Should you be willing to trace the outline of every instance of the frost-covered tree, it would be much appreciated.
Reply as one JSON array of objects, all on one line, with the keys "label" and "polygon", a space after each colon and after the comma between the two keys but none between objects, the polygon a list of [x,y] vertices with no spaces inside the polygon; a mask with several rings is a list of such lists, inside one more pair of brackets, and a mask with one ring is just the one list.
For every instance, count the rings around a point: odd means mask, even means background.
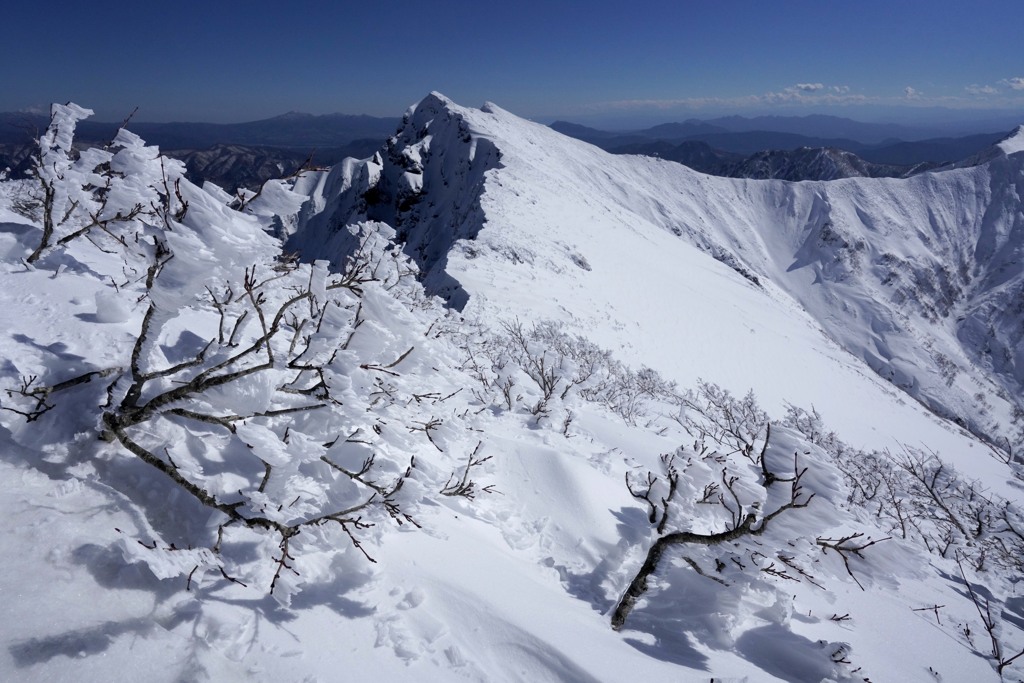
[{"label": "frost-covered tree", "polygon": [[[623,628],[630,613],[647,591],[649,580],[658,570],[670,548],[690,548],[682,558],[698,575],[725,584],[731,576],[767,575],[788,580],[805,580],[818,584],[810,569],[819,551],[831,551],[841,558],[848,574],[857,581],[848,561],[879,541],[858,532],[832,538],[824,533],[837,519],[829,499],[831,468],[814,462],[815,471],[794,452],[786,464],[772,440],[772,425],[750,392],[740,400],[713,383],[701,382],[697,389],[682,397],[684,427],[694,440],[671,453],[661,455],[660,472],[627,472],[626,485],[632,497],[643,503],[656,534],[639,569],[620,598],[610,618],[614,629]],[[780,525],[779,519],[809,506],[819,493],[824,493],[814,539],[796,536],[792,526]]]},{"label": "frost-covered tree", "polygon": [[[382,224],[368,223],[353,230],[358,248],[333,272],[325,261],[307,265],[282,256],[279,242],[266,233],[269,218],[296,211],[302,199],[281,182],[238,200],[212,186],[200,189],[185,179],[184,168],[122,127],[109,147],[73,153],[73,126],[90,112],[74,105],[54,106],[37,168],[43,214],[37,244],[28,260],[30,267],[89,269],[104,282],[96,296],[98,321],[125,324],[133,330],[127,341],[86,361],[86,368],[60,364],[9,389],[2,408],[43,424],[72,420],[89,423],[115,451],[98,457],[133,458],[147,466],[173,494],[174,509],[156,513],[145,538],[121,544],[126,558],[146,563],[158,577],[187,576],[189,587],[211,580],[264,587],[285,603],[299,587],[330,575],[331,558],[351,546],[373,561],[361,537],[379,521],[415,526],[415,507],[426,488],[442,489],[444,465],[420,476],[416,455],[420,445],[441,453],[455,405],[444,400],[457,392],[423,370],[438,362],[425,332],[448,313],[417,284],[415,267],[393,244],[394,231]],[[463,456],[452,454],[452,471]]]},{"label": "frost-covered tree", "polygon": [[[1015,653],[1004,639],[998,595],[1015,595],[1024,569],[1024,519],[1019,506],[988,491],[980,484],[948,465],[934,451],[906,446],[901,453],[867,452],[851,447],[826,428],[819,412],[790,405],[785,423],[823,450],[842,473],[848,490],[847,503],[864,519],[891,536],[954,563],[965,591],[976,608],[982,628],[989,638],[989,651],[975,647],[969,626],[962,627],[957,635],[983,656],[990,657],[999,675],[1024,654],[1018,646]],[[967,571],[971,571],[982,589],[973,587]]]}]

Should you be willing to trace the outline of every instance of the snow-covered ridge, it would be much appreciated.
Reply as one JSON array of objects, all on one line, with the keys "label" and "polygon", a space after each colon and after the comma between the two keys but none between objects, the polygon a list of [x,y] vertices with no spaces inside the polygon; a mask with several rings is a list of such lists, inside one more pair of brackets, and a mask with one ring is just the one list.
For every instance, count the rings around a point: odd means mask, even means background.
[{"label": "snow-covered ridge", "polygon": [[[310,255],[333,255],[320,247],[333,233],[322,228],[370,217],[395,221],[411,255],[427,273],[426,285],[461,308],[469,298],[490,296],[493,278],[473,274],[497,268],[515,275],[505,286],[530,287],[542,270],[562,284],[546,287],[548,302],[579,317],[602,317],[568,293],[581,279],[615,281],[617,267],[644,277],[644,264],[629,261],[640,244],[666,232],[710,255],[773,297],[781,290],[810,314],[829,336],[879,375],[941,415],[995,441],[1014,433],[1011,421],[1024,393],[1023,311],[1015,303],[1024,297],[1021,257],[1024,241],[1021,158],[1009,155],[1021,134],[1003,143],[1000,154],[982,166],[921,175],[908,179],[851,179],[829,182],[744,181],[705,176],[676,164],[648,158],[614,156],[517,117],[490,103],[479,110],[462,107],[435,92],[411,109],[400,133],[388,143],[382,160],[384,180],[316,200],[325,208],[292,243]],[[623,260],[591,274],[585,268],[593,261],[591,236],[605,234]],[[395,198],[383,207],[367,207],[357,199],[375,186],[375,196]],[[486,145],[488,163],[474,162],[473,149]],[[409,163],[414,164],[415,183],[406,180]]]},{"label": "snow-covered ridge", "polygon": [[1012,155],[1024,151],[1024,125],[1017,128],[1013,133],[996,145],[1007,155]]},{"label": "snow-covered ridge", "polygon": [[[817,681],[994,679],[1024,643],[1019,583],[1024,553],[1019,467],[911,402],[834,344],[783,284],[788,272],[818,277],[811,285],[856,296],[869,246],[838,220],[846,204],[832,184],[805,196],[784,184],[717,184],[668,164],[633,159],[620,163],[538,130],[494,106],[466,111],[435,94],[410,113],[404,127],[378,156],[300,180],[312,202],[281,181],[242,196],[189,183],[182,167],[123,129],[110,147],[71,154],[71,131],[87,110],[57,105],[36,183],[0,183],[0,307],[9,315],[0,342],[0,512],[6,521],[0,591],[8,618],[0,629],[0,678],[16,680],[115,680],[131,665],[153,680],[281,680],[673,681],[693,679]],[[301,264],[270,235],[291,224],[299,212],[293,243],[335,259]],[[806,234],[795,248],[784,225],[753,225],[753,206],[770,218],[792,217]],[[977,592],[990,606],[991,653]],[[397,247],[400,241],[428,271],[425,276]],[[892,332],[871,318],[870,331],[883,340]],[[423,282],[463,310],[424,294]],[[886,453],[858,446],[909,444]]]}]

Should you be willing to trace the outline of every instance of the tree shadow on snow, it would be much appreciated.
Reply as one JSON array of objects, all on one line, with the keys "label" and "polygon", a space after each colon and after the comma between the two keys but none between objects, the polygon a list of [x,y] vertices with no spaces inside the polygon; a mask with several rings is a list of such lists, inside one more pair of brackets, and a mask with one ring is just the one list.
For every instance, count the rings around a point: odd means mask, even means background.
[{"label": "tree shadow on snow", "polygon": [[15,235],[19,237],[26,236],[30,236],[35,237],[38,232],[38,228],[31,223],[0,222],[0,233]]},{"label": "tree shadow on snow", "polygon": [[[598,562],[590,572],[574,573],[566,567],[549,562],[559,573],[564,588],[570,595],[587,603],[597,612],[608,618],[618,597],[609,594],[609,585],[624,585],[632,577],[627,573],[637,568],[623,566],[628,554],[638,546],[644,548],[649,538],[650,523],[641,509],[633,507],[625,507],[611,513],[616,519],[620,543],[603,548]],[[694,647],[688,631],[693,627],[692,616],[688,610],[678,611],[676,599],[665,600],[659,595],[638,608],[631,614],[623,635],[625,642],[644,654],[659,660],[696,670],[708,671],[708,658]]]},{"label": "tree shadow on snow", "polygon": [[816,642],[794,633],[779,624],[768,624],[745,632],[736,640],[735,649],[738,654],[751,663],[773,676],[790,681],[819,681],[832,677],[834,666],[827,645],[824,641]]},{"label": "tree shadow on snow", "polygon": [[[194,622],[201,612],[201,604],[197,601],[181,601],[160,618],[155,615],[156,607],[150,614],[121,620],[108,620],[93,626],[68,630],[48,636],[37,637],[13,643],[9,650],[16,665],[21,669],[42,664],[59,657],[80,658],[104,653],[122,636],[146,637],[159,628],[170,631],[185,623]],[[72,561],[85,567],[99,586],[109,589],[126,590],[142,590],[152,592],[157,606],[180,592],[180,587],[174,587],[170,581],[160,581],[142,566],[125,563],[119,552],[112,548],[91,544],[84,544],[72,552]]]},{"label": "tree shadow on snow", "polygon": [[107,621],[95,626],[67,631],[56,635],[29,639],[11,645],[9,649],[15,664],[21,669],[44,663],[58,657],[79,658],[104,653],[119,637],[129,634],[144,636],[150,633],[158,626],[170,630],[183,623],[193,619],[195,615],[188,610],[180,610],[173,613],[171,617],[158,623],[148,616],[119,621]]},{"label": "tree shadow on snow", "polygon": [[[708,657],[696,649],[693,645],[682,620],[674,620],[648,614],[644,614],[642,610],[636,610],[631,616],[624,634],[624,641],[639,651],[652,658],[692,669],[708,672]],[[646,638],[629,636],[629,632],[638,632],[648,634]]]},{"label": "tree shadow on snow", "polygon": [[[735,609],[731,587],[723,586],[695,573],[688,567],[676,567],[665,561],[647,593],[630,614],[626,622],[624,632],[626,642],[651,657],[674,664],[702,671],[708,671],[708,657],[695,648],[694,641],[701,641],[705,646],[715,647],[720,645],[716,634],[722,627],[710,615]],[[632,637],[630,633],[647,634],[642,637]]]},{"label": "tree shadow on snow", "polygon": [[[210,618],[216,623],[226,621],[242,630],[246,622],[284,629],[304,611],[327,608],[343,619],[356,619],[374,615],[377,608],[352,596],[373,578],[372,570],[362,567],[362,558],[346,554],[343,561],[353,566],[336,566],[334,579],[308,586],[293,596],[290,606],[285,608],[268,591],[250,598],[227,579],[209,574],[191,583],[185,575],[161,580],[145,564],[126,560],[120,543],[152,543],[144,530],[151,527],[160,537],[160,544],[175,543],[187,548],[190,540],[208,539],[210,512],[194,503],[169,480],[153,476],[150,466],[134,458],[91,458],[100,474],[82,481],[85,487],[107,504],[74,512],[90,516],[104,510],[129,515],[125,533],[108,544],[99,539],[88,539],[71,552],[70,560],[87,572],[96,585],[95,600],[102,600],[107,591],[142,591],[152,596],[152,612],[124,619],[106,620],[88,628],[54,629],[54,633],[13,643],[7,646],[16,666],[23,668],[39,665],[59,657],[77,658],[104,653],[123,637],[149,638],[164,631],[178,630],[188,672],[185,680],[202,679],[207,650],[229,647],[245,650],[248,644],[197,642],[190,631]],[[74,458],[61,463],[41,461],[32,450],[18,446],[7,429],[0,426],[0,446],[6,460],[25,467],[31,467],[57,481],[71,477],[67,470]],[[258,551],[236,542],[232,547],[232,555],[242,562]],[[84,609],[102,619],[103,607]],[[93,597],[87,595],[77,603],[86,606]]]},{"label": "tree shadow on snow", "polygon": [[29,223],[0,222],[0,258],[7,262],[14,263],[28,256],[38,243],[38,228]]},{"label": "tree shadow on snow", "polygon": [[[146,638],[159,628],[169,632],[182,627],[195,629],[203,620],[209,606],[216,606],[214,621],[227,619],[241,628],[248,620],[278,628],[284,628],[304,611],[316,608],[327,608],[346,620],[375,615],[375,606],[345,596],[369,580],[370,575],[357,572],[341,572],[333,581],[310,587],[294,596],[289,607],[283,606],[269,594],[254,598],[230,597],[229,582],[219,582],[201,590],[191,588],[196,599],[187,599],[185,578],[159,579],[141,564],[126,562],[117,547],[85,544],[73,551],[72,560],[87,570],[98,585],[106,589],[147,591],[154,596],[154,608],[150,614],[122,620],[109,620],[91,627],[68,630],[11,644],[8,649],[17,667],[26,668],[42,664],[59,657],[80,658],[105,653],[120,637],[131,636]],[[185,660],[192,673],[187,679],[203,678],[200,658],[208,646],[186,631],[179,642],[187,649]]]},{"label": "tree shadow on snow", "polygon": [[1024,597],[1010,597],[1005,600],[1001,614],[1002,619],[1013,624],[1024,632]]},{"label": "tree shadow on snow", "polygon": [[[610,583],[617,583],[623,571],[623,561],[628,550],[643,541],[647,536],[643,530],[648,524],[646,517],[639,508],[623,508],[610,512],[619,522],[618,527],[619,544],[605,544],[599,555],[600,559],[591,572],[575,573],[565,566],[556,564],[553,558],[549,558],[546,564],[558,571],[564,589],[572,596],[589,604],[593,610],[602,614],[609,614],[615,603],[614,597],[609,596],[606,586]],[[612,582],[612,577],[618,577]]]},{"label": "tree shadow on snow", "polygon": [[[46,345],[41,344],[34,339],[24,334],[18,333],[11,336],[14,341],[51,354],[58,359],[67,363],[77,364],[84,361],[84,356],[67,352],[67,345],[62,342],[56,342]],[[69,370],[68,366],[61,364],[59,368],[61,372],[72,373],[77,369],[73,366]]]}]

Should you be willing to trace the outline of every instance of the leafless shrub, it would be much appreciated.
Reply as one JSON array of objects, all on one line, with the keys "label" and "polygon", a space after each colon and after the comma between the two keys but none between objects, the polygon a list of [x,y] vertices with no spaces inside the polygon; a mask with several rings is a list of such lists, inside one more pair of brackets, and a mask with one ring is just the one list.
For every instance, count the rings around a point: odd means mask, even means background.
[{"label": "leafless shrub", "polygon": [[815,543],[826,552],[830,550],[838,554],[843,561],[847,573],[863,591],[864,587],[857,578],[850,565],[850,558],[855,557],[863,559],[862,551],[878,543],[889,539],[889,537],[873,539],[861,532],[857,532],[839,538],[817,537]]},{"label": "leafless shrub", "polygon": [[[611,618],[612,629],[620,630],[639,598],[646,592],[649,577],[656,572],[663,556],[669,547],[677,545],[695,545],[714,546],[761,535],[767,530],[771,521],[790,510],[807,507],[815,495],[805,492],[800,482],[806,472],[805,468],[795,470],[789,479],[790,487],[788,499],[770,512],[761,511],[759,501],[743,501],[734,487],[736,480],[726,469],[722,469],[722,481],[728,496],[723,492],[719,497],[719,502],[728,512],[731,519],[723,531],[708,533],[697,533],[689,531],[677,531],[665,533],[665,523],[669,516],[671,494],[661,497],[657,502],[650,496],[658,477],[651,475],[638,487],[627,479],[630,494],[648,504],[650,522],[657,526],[659,536],[648,550],[644,562],[618,602]],[[662,460],[667,476],[673,471],[674,458]],[[785,578],[794,578],[770,564],[767,570]],[[772,482],[762,479],[760,483],[766,489],[781,479],[775,478]],[[752,553],[755,559],[764,555],[755,549]],[[675,487],[669,478],[669,491],[674,493]],[[735,564],[743,565],[736,558],[732,558]],[[691,567],[696,564],[690,559]]]},{"label": "leafless shrub", "polygon": [[470,473],[473,468],[479,466],[493,458],[493,456],[480,457],[479,452],[483,444],[482,440],[470,454],[461,474],[457,479],[455,472],[451,475],[445,485],[440,491],[442,495],[464,497],[471,500],[475,497],[478,490],[487,493],[497,493],[493,484],[478,488],[478,484],[470,478]]},{"label": "leafless shrub", "polygon": [[627,471],[626,476],[626,486],[633,497],[644,502],[648,507],[648,518],[650,523],[656,526],[658,534],[664,533],[669,516],[669,507],[678,490],[679,478],[680,474],[675,463],[677,454],[662,454],[660,460],[663,473],[659,476],[649,472],[641,480],[636,473]]},{"label": "leafless shrub", "polygon": [[528,327],[517,320],[503,322],[500,333],[465,343],[466,366],[484,387],[498,392],[503,406],[509,411],[526,400],[524,408],[539,420],[548,417],[555,401],[565,402],[573,393],[587,401],[603,404],[632,425],[645,416],[653,402],[677,403],[679,399],[674,385],[649,367],[634,371],[615,360],[610,353],[581,336],[568,334],[557,322],[543,321]]},{"label": "leafless shrub", "polygon": [[822,427],[820,415],[791,407],[787,422],[829,453],[844,475],[850,490],[849,501],[856,508],[870,511],[883,532],[919,543],[930,552],[950,559],[958,554],[979,572],[991,567],[1019,574],[1024,568],[1024,519],[1018,507],[986,491],[978,484],[942,461],[938,454],[927,449],[906,447],[898,455],[887,452],[866,452],[849,447]]},{"label": "leafless shrub", "polygon": [[[106,216],[107,185],[86,188],[99,208],[73,230],[58,237],[54,231],[66,221],[53,219],[54,206],[46,207],[51,218],[32,261],[48,250],[98,230],[122,245],[124,258],[146,259],[137,282],[144,288],[139,302],[148,302],[126,364],[95,370],[44,386],[33,376],[7,391],[3,408],[33,422],[55,408],[58,395],[73,387],[102,380],[107,401],[99,410],[103,436],[161,473],[198,503],[223,515],[219,536],[226,528],[241,527],[277,535],[279,553],[270,589],[273,593],[284,573],[294,572],[292,542],[303,530],[334,523],[351,541],[353,546],[373,561],[356,534],[374,524],[363,515],[377,509],[398,524],[418,524],[401,506],[399,494],[414,470],[412,458],[403,473],[391,474],[371,454],[358,469],[348,467],[332,458],[329,443],[322,446],[320,473],[328,484],[339,473],[363,492],[353,502],[314,509],[283,500],[275,503],[269,495],[278,467],[247,444],[262,475],[253,486],[228,495],[213,486],[200,467],[177,462],[169,445],[153,438],[177,421],[207,425],[237,440],[241,425],[262,425],[287,447],[292,429],[282,418],[341,405],[334,395],[329,369],[360,326],[363,288],[372,281],[394,289],[412,272],[402,267],[400,255],[369,248],[365,240],[342,273],[328,278],[322,289],[314,288],[312,269],[308,277],[299,275],[299,265],[294,260],[247,268],[240,282],[207,287],[205,301],[219,319],[216,335],[186,360],[169,364],[158,361],[157,321],[166,313],[152,291],[160,285],[162,271],[174,255],[160,236],[160,228],[171,228],[184,219],[188,206],[176,184],[165,184],[158,203]],[[267,384],[276,387],[270,406],[253,409],[232,408],[225,396]],[[390,363],[363,363],[360,370],[396,378],[411,348]],[[382,385],[378,406],[396,402],[395,394]],[[440,422],[429,422],[419,426],[433,442],[430,430]],[[230,581],[223,562],[216,561],[216,569]],[[277,485],[280,494],[287,491],[286,475]],[[66,213],[79,207],[73,200]],[[114,223],[126,229],[115,234]],[[353,434],[345,443],[360,440]]]},{"label": "leafless shrub", "polygon": [[[742,399],[736,399],[726,390],[711,383],[699,380],[697,389],[683,395],[683,405],[688,412],[686,429],[701,442],[709,440],[732,449],[725,454],[738,453],[760,467],[763,460],[763,450],[769,440],[767,415],[760,409],[752,392],[748,392]],[[755,447],[759,440],[762,444],[762,448]]]},{"label": "leafless shrub", "polygon": [[993,615],[991,601],[987,598],[981,598],[967,578],[963,566],[962,559],[958,553],[956,560],[961,578],[975,607],[982,622],[984,629],[990,640],[990,654],[998,674],[1002,680],[1004,670],[1024,655],[1024,648],[1013,654],[1006,652],[1004,642],[1003,644],[998,608]]}]

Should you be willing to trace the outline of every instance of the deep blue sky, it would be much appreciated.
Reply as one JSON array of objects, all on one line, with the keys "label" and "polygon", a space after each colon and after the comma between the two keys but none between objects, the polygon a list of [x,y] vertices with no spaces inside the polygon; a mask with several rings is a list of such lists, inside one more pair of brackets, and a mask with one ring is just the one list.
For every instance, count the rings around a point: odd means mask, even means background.
[{"label": "deep blue sky", "polygon": [[98,119],[118,120],[138,104],[138,120],[240,121],[258,119],[293,110],[317,113],[338,112],[396,116],[433,89],[463,104],[476,106],[489,99],[518,114],[545,120],[557,117],[588,121],[763,113],[798,114],[819,111],[862,118],[897,107],[1024,110],[1024,3],[1019,0],[702,0],[654,2],[527,0],[504,2],[369,0],[362,2],[237,2],[178,0],[123,2],[52,0],[48,2],[10,2],[0,13],[6,25],[0,45],[0,112],[47,106],[50,101],[73,101],[96,110]]}]

